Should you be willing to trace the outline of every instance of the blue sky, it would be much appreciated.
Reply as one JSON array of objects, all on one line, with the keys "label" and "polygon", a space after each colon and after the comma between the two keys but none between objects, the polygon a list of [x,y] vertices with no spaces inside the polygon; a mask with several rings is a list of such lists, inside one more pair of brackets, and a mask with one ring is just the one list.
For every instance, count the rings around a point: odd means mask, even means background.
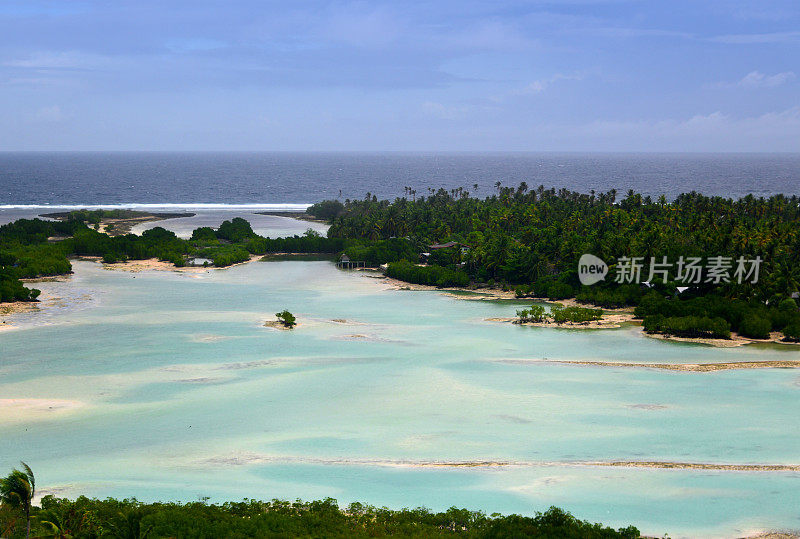
[{"label": "blue sky", "polygon": [[639,1],[633,0],[370,2],[170,1],[74,1],[0,0],[0,150],[228,150],[681,151],[800,151],[800,3],[796,0],[726,1],[704,0]]}]

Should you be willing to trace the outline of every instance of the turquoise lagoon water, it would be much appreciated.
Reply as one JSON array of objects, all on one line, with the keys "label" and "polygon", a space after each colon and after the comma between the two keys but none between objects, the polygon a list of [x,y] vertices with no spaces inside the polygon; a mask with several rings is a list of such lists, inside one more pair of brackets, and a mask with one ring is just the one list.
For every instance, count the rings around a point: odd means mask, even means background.
[{"label": "turquoise lagoon water", "polygon": [[[344,503],[357,500],[394,507],[424,505],[438,510],[455,505],[488,511],[531,513],[556,504],[583,518],[619,526],[631,523],[651,534],[733,536],[763,529],[800,528],[800,473],[615,468],[585,465],[586,461],[647,460],[741,464],[800,464],[800,374],[792,369],[735,370],[706,373],[558,364],[548,360],[587,360],[637,362],[705,362],[800,358],[796,346],[762,346],[725,349],[647,339],[635,326],[601,331],[522,327],[484,319],[513,316],[519,302],[463,301],[435,292],[394,290],[371,274],[337,271],[330,262],[251,262],[247,265],[196,273],[106,271],[92,262],[75,262],[75,275],[65,282],[41,283],[45,298],[41,311],[12,317],[19,329],[0,332],[0,469],[8,469],[24,458],[36,471],[42,493],[170,499],[309,498],[332,496]],[[301,325],[290,333],[262,325],[285,307],[297,315]],[[419,466],[434,462],[503,461],[512,466],[467,468]]]}]

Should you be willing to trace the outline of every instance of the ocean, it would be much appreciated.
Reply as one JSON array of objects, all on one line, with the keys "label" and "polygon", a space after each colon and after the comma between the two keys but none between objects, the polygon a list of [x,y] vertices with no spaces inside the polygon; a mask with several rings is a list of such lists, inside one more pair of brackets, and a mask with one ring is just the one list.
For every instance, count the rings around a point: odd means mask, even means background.
[{"label": "ocean", "polygon": [[361,198],[370,193],[386,199],[404,195],[406,186],[416,190],[418,195],[426,194],[429,188],[463,188],[481,197],[495,192],[495,183],[513,187],[524,181],[532,188],[541,185],[584,192],[616,189],[622,193],[630,189],[653,196],[666,195],[670,200],[682,192],[697,191],[710,195],[737,197],[747,195],[800,194],[800,154],[617,154],[501,153],[163,153],[152,152],[16,153],[0,153],[0,208],[10,209],[22,206],[67,206],[118,205],[124,207],[151,204],[178,208],[212,203],[216,208],[244,204],[261,209],[297,209],[316,201],[333,198]]}]

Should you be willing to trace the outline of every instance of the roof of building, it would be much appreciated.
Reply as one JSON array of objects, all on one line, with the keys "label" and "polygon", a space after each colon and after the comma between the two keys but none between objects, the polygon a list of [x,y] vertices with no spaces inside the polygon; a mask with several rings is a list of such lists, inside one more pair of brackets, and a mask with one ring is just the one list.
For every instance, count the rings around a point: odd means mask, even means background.
[{"label": "roof of building", "polygon": [[446,243],[440,244],[434,244],[429,246],[430,249],[441,249],[453,247],[457,245],[457,242],[455,242],[451,241]]}]

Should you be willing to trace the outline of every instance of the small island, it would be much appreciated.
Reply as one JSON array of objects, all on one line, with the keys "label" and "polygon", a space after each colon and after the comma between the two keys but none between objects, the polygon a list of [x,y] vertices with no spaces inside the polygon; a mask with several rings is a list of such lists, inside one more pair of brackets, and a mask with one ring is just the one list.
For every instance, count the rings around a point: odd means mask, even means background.
[{"label": "small island", "polygon": [[125,209],[101,210],[76,210],[68,212],[59,212],[42,214],[41,217],[63,221],[80,221],[85,222],[101,232],[105,232],[111,236],[118,236],[128,234],[135,225],[168,219],[194,217],[195,213],[185,212],[153,212]]}]

